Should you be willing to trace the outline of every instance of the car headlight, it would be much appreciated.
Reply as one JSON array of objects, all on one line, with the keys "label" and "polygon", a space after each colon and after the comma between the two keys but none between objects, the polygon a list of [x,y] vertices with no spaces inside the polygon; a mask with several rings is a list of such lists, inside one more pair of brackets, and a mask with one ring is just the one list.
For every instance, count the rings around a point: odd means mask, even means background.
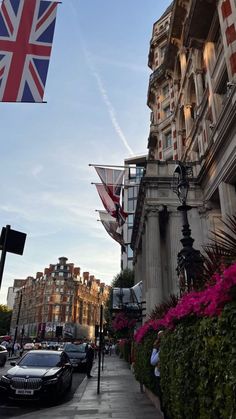
[{"label": "car headlight", "polygon": [[0,379],[1,382],[8,384],[10,383],[10,378],[8,378],[8,377],[3,375]]},{"label": "car headlight", "polygon": [[86,357],[85,359],[81,360],[81,363],[86,363],[87,361]]},{"label": "car headlight", "polygon": [[46,380],[45,380],[44,384],[47,385],[52,385],[57,383],[58,381],[58,377],[54,377],[54,378]]}]

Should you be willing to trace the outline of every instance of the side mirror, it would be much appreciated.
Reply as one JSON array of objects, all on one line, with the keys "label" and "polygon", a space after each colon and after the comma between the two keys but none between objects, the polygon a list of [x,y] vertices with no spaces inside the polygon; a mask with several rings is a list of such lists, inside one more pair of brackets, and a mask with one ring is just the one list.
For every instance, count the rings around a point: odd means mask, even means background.
[{"label": "side mirror", "polygon": [[10,364],[12,366],[16,366],[16,362],[15,361],[11,361]]}]

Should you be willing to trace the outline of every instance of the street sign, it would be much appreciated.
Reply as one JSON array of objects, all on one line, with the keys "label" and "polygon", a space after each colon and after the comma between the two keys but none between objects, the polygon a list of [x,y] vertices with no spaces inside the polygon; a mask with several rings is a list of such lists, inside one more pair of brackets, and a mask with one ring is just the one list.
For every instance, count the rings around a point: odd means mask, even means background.
[{"label": "street sign", "polygon": [[[26,234],[21,232],[10,229],[9,230],[7,235],[6,246],[6,251],[12,253],[20,255],[23,255],[24,247],[26,238]],[[0,250],[2,250],[4,245],[6,233],[6,227],[3,227],[2,230],[0,238]]]}]

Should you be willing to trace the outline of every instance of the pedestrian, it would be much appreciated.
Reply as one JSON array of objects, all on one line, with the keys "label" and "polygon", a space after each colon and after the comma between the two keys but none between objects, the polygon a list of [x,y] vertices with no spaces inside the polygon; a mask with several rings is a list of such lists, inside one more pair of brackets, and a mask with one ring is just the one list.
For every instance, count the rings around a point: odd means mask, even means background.
[{"label": "pedestrian", "polygon": [[164,419],[168,419],[168,417],[165,412],[164,410],[163,401],[163,396],[160,381],[160,348],[161,338],[163,334],[163,331],[159,331],[157,337],[158,338],[154,341],[153,348],[150,360],[151,365],[155,367],[154,372],[155,377],[156,381],[156,386],[157,392],[160,402],[160,406],[162,413],[163,411]]},{"label": "pedestrian", "polygon": [[18,352],[20,348],[20,346],[18,342],[15,342],[14,345],[13,349],[13,353],[11,354],[15,355],[18,355]]},{"label": "pedestrian", "polygon": [[87,359],[86,366],[86,372],[87,378],[92,378],[91,372],[93,364],[94,356],[94,350],[91,345],[87,345],[86,354],[86,361]]},{"label": "pedestrian", "polygon": [[9,358],[12,354],[13,348],[13,343],[10,341],[9,340],[6,350],[7,348],[8,354]]}]

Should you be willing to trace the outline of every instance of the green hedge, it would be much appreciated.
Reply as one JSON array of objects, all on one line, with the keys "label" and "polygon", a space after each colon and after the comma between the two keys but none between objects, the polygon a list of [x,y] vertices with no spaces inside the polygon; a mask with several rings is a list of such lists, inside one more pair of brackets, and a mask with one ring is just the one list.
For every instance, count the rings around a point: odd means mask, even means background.
[{"label": "green hedge", "polygon": [[128,340],[122,343],[123,344],[118,344],[117,349],[118,347],[119,355],[119,356],[125,360],[126,362],[130,363],[131,355],[131,341]]},{"label": "green hedge", "polygon": [[[171,419],[236,419],[236,301],[225,306],[221,315],[217,318],[197,318],[193,317],[186,319],[176,326],[175,330],[166,332],[162,339],[160,359],[161,369],[161,383],[164,396],[164,403]],[[150,365],[150,357],[156,333],[152,332],[145,337],[142,343],[136,346],[135,372],[136,378],[155,393],[155,387],[153,369]]]}]

